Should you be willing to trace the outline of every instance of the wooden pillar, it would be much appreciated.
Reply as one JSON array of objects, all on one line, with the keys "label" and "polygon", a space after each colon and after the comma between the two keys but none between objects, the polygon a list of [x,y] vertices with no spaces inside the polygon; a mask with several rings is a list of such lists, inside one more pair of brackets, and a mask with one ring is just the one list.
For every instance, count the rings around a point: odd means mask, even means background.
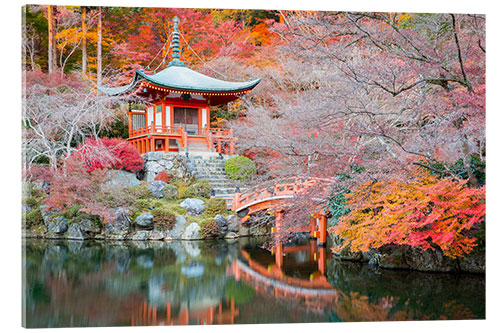
[{"label": "wooden pillar", "polygon": [[317,245],[315,240],[314,239],[310,239],[309,244],[309,249],[310,263],[313,263],[315,260],[315,256],[317,248]]},{"label": "wooden pillar", "polygon": [[319,220],[319,233],[318,246],[320,247],[324,247],[326,246],[327,238],[327,221],[326,216],[322,215],[320,215]]},{"label": "wooden pillar", "polygon": [[132,113],[128,112],[128,134],[129,138],[131,137],[132,127],[132,117],[133,117]]},{"label": "wooden pillar", "polygon": [[155,137],[151,136],[149,139],[149,150],[150,152],[155,151]]},{"label": "wooden pillar", "polygon": [[283,265],[283,245],[284,244],[280,243],[276,246],[275,257],[275,262],[279,269],[281,270],[281,269]]},{"label": "wooden pillar", "polygon": [[314,239],[316,238],[315,234],[316,228],[316,219],[315,217],[311,217],[310,220],[310,233],[309,237],[312,239]]},{"label": "wooden pillar", "polygon": [[280,232],[282,230],[283,222],[283,213],[281,211],[277,211],[275,217],[276,215],[276,232]]},{"label": "wooden pillar", "polygon": [[321,274],[324,275],[326,274],[326,259],[327,255],[326,251],[326,247],[320,247],[318,250],[319,254],[318,265],[318,269]]}]

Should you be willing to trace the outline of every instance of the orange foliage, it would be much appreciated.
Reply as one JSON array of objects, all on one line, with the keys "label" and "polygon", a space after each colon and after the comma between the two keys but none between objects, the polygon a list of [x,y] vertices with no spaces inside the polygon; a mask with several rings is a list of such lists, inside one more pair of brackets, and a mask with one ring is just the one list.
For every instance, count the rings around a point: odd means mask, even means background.
[{"label": "orange foliage", "polygon": [[424,250],[439,247],[445,255],[454,258],[471,252],[476,245],[471,229],[477,227],[484,221],[485,209],[485,187],[479,188],[470,188],[466,186],[466,181],[456,181],[449,179],[442,179],[426,174],[420,174],[415,182],[407,183],[395,180],[374,183],[367,198],[358,191],[348,195],[348,203],[352,209],[350,213],[340,219],[339,223],[331,228],[331,232],[345,240],[343,245],[339,246],[336,250],[349,246],[352,251],[360,251],[365,252],[372,248],[378,248],[387,244],[406,245],[413,247],[420,247]]}]

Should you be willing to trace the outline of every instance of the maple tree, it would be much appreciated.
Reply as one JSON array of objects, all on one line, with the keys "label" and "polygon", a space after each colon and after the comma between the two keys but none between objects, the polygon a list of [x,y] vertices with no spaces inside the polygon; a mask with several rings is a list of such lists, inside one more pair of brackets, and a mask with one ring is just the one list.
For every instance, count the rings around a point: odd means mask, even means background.
[{"label": "maple tree", "polygon": [[131,172],[135,172],[143,169],[144,165],[144,161],[135,148],[126,141],[118,138],[97,138],[89,137],[81,144],[76,147],[76,151],[74,154],[74,158],[78,159],[84,163],[87,172],[91,172],[97,169],[123,169]]},{"label": "maple tree", "polygon": [[338,223],[329,230],[341,238],[345,242],[337,250],[346,247],[355,252],[368,250],[390,244],[420,247],[424,250],[438,248],[446,255],[452,258],[470,253],[477,244],[476,239],[472,234],[474,230],[478,231],[479,225],[484,222],[485,208],[485,187],[477,188],[468,188],[465,181],[455,181],[449,178],[440,179],[425,172],[419,175],[412,182],[392,181],[388,180],[374,183],[361,185],[359,189],[346,195],[348,203],[351,208],[350,212],[340,218]]}]

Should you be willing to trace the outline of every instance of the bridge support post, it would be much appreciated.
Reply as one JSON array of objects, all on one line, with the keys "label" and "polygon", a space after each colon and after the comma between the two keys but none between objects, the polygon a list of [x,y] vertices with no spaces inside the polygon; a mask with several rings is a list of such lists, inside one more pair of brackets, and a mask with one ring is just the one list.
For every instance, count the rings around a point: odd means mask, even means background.
[{"label": "bridge support post", "polygon": [[310,239],[314,239],[316,238],[315,234],[316,228],[316,218],[312,217],[310,219],[310,236],[309,234]]},{"label": "bridge support post", "polygon": [[321,247],[326,247],[327,237],[327,219],[325,215],[320,215],[319,220],[319,233],[318,246]]},{"label": "bridge support post", "polygon": [[324,275],[326,274],[326,266],[327,268],[326,261],[327,254],[326,252],[326,248],[324,247],[320,247],[318,250],[319,254],[318,263],[318,269],[321,274]]}]

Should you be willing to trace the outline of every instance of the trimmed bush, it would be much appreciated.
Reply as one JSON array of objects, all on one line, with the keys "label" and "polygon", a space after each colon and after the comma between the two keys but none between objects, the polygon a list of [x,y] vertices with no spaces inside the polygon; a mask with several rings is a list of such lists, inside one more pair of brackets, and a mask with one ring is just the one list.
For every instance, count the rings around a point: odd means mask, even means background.
[{"label": "trimmed bush", "polygon": [[189,186],[187,188],[184,194],[185,197],[189,197],[192,198],[197,197],[210,198],[210,193],[212,189],[211,185],[205,180],[202,180]]},{"label": "trimmed bush", "polygon": [[161,226],[166,228],[169,229],[173,228],[176,222],[176,217],[173,213],[166,209],[161,207],[160,207],[153,209],[151,212],[153,216],[153,223],[157,226]]},{"label": "trimmed bush", "polygon": [[219,237],[221,233],[218,225],[216,221],[214,220],[209,220],[209,221],[205,223],[201,226],[200,233],[202,237],[207,238],[215,238]]},{"label": "trimmed bush", "polygon": [[246,157],[242,156],[235,156],[228,159],[225,164],[225,172],[231,179],[235,180],[246,181],[250,179],[252,175],[256,173],[256,168],[254,162],[250,159]]},{"label": "trimmed bush", "polygon": [[224,199],[220,198],[214,198],[216,197],[209,199],[206,204],[205,215],[208,216],[213,217],[217,215],[217,214],[221,214],[222,215],[227,213],[226,202]]}]

